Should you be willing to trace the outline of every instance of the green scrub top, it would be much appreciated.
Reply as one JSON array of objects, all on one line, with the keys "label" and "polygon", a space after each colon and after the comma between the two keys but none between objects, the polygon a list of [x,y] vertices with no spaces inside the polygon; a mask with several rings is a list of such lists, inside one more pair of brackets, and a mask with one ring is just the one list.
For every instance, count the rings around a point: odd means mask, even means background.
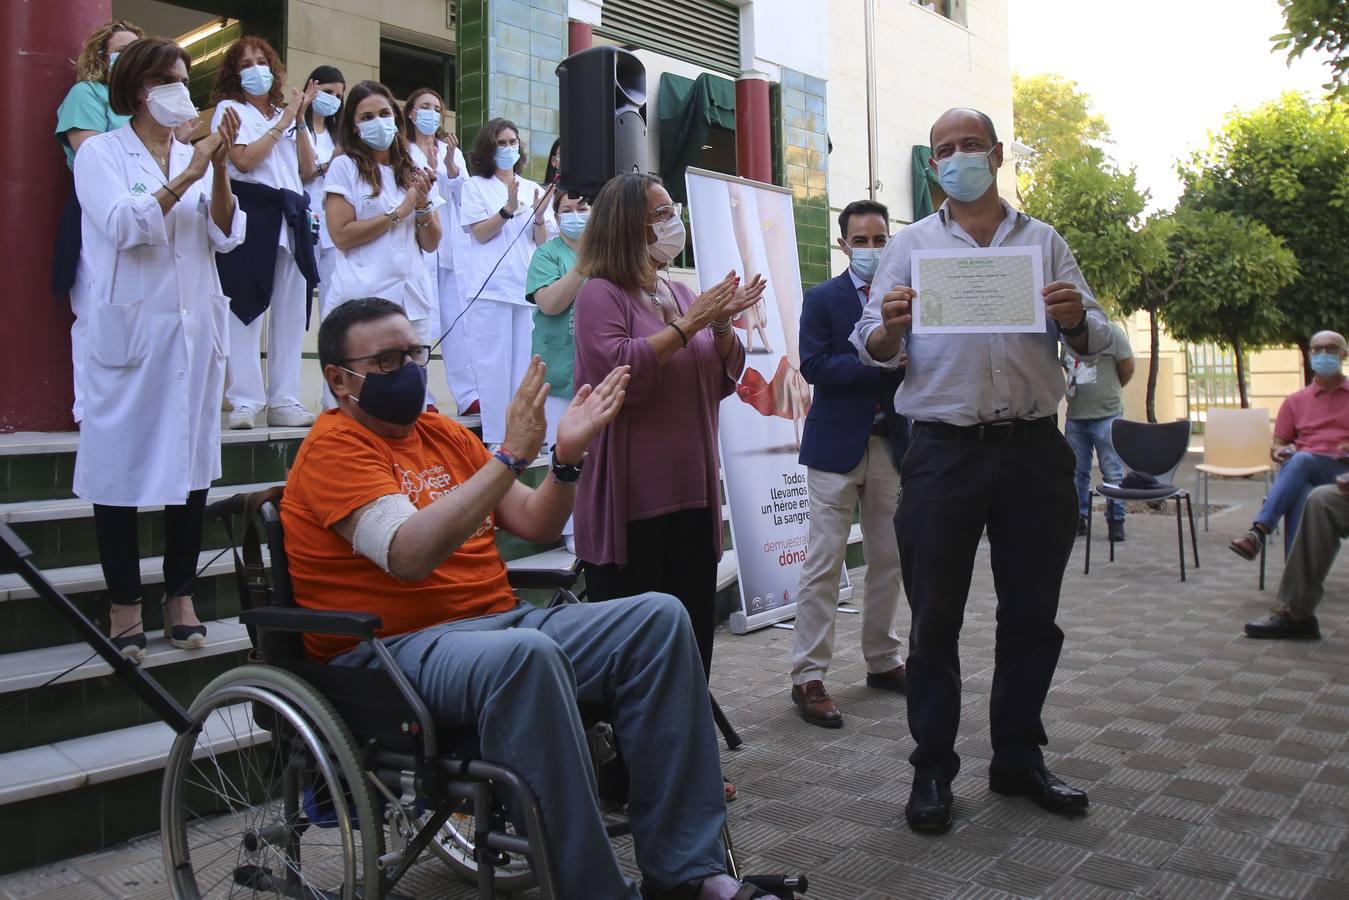
[{"label": "green scrub top", "polygon": [[125,116],[112,112],[109,103],[109,89],[106,83],[95,81],[81,81],[72,86],[57,111],[56,137],[66,156],[67,165],[72,168],[75,154],[69,144],[66,134],[71,129],[86,130],[102,133],[114,130],[130,121],[130,116]]}]

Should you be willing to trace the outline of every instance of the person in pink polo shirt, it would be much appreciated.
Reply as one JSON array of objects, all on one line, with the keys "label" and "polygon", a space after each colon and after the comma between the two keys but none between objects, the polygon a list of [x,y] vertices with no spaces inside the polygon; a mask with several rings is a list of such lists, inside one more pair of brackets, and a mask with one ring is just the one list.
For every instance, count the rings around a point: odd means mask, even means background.
[{"label": "person in pink polo shirt", "polygon": [[1257,556],[1266,538],[1281,519],[1286,519],[1285,550],[1292,546],[1306,499],[1315,487],[1333,483],[1338,477],[1349,473],[1349,383],[1342,371],[1347,354],[1345,337],[1333,331],[1322,331],[1313,336],[1311,342],[1311,366],[1315,375],[1312,384],[1290,395],[1283,404],[1276,419],[1271,457],[1282,466],[1273,486],[1250,530],[1229,543],[1229,548],[1249,561]]}]

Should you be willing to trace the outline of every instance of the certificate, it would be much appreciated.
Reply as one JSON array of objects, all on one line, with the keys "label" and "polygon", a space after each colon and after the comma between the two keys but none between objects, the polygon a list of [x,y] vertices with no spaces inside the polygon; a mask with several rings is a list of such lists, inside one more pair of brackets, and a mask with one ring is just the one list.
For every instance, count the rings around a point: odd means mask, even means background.
[{"label": "certificate", "polygon": [[969,333],[1042,333],[1046,330],[1041,247],[1037,246],[944,250],[916,250],[911,253],[912,287],[917,296],[913,311],[912,329],[914,333],[950,334]]}]

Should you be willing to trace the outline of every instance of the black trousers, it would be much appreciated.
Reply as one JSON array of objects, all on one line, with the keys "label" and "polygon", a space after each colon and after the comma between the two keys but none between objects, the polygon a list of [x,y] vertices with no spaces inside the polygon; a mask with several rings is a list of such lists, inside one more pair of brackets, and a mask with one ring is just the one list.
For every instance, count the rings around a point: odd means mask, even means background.
[{"label": "black trousers", "polygon": [[[140,554],[136,508],[94,504],[93,511],[98,548],[110,603],[120,605],[141,603]],[[204,512],[207,491],[203,489],[189,493],[185,504],[165,506],[165,548],[163,572],[166,598],[179,594],[191,594],[195,583],[197,566],[202,544]]]},{"label": "black trousers", "polygon": [[912,613],[909,642],[907,703],[909,727],[917,746],[909,758],[917,773],[950,780],[960,769],[954,748],[960,715],[961,687],[958,641],[980,536],[987,531],[997,600],[995,669],[989,706],[994,768],[1018,769],[1042,762],[1041,748],[1048,742],[1040,716],[1063,643],[1063,633],[1055,623],[1063,574],[1075,539],[1077,500],[1073,479],[1076,456],[1056,428],[1034,429],[999,445],[953,440],[916,427],[901,470],[901,500],[895,518],[903,581]]},{"label": "black trousers", "polygon": [[583,563],[588,600],[606,601],[648,592],[668,593],[679,599],[689,615],[706,676],[710,675],[715,624],[715,603],[717,560],[713,541],[712,512],[706,508],[680,511],[627,524],[628,562],[624,565]]}]

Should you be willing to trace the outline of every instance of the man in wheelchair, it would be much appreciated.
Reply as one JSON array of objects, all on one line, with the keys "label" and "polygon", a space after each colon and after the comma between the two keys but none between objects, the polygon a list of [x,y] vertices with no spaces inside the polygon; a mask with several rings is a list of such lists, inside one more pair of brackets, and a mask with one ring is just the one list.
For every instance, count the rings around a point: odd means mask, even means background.
[{"label": "man in wheelchair", "polygon": [[[367,298],[342,304],[323,321],[318,340],[320,364],[338,407],[321,415],[300,449],[280,505],[294,596],[301,607],[377,613],[383,620],[379,635],[438,720],[477,727],[482,757],[517,770],[539,798],[563,897],[632,898],[639,892],[621,872],[605,831],[578,702],[604,704],[629,771],[629,818],[645,898],[745,898],[765,895],[727,875],[722,834],[726,813],[719,757],[701,661],[685,611],[671,595],[649,594],[605,604],[569,604],[541,610],[514,598],[493,535],[497,527],[533,542],[555,542],[572,510],[577,476],[589,443],[622,407],[627,369],[615,369],[599,386],[581,386],[558,425],[550,478],[533,490],[516,477],[539,453],[545,432],[543,363],[535,357],[507,412],[506,440],[494,454],[460,424],[423,409],[428,353],[398,304]],[[368,645],[343,636],[305,634],[306,654],[333,666],[379,666]]]}]

